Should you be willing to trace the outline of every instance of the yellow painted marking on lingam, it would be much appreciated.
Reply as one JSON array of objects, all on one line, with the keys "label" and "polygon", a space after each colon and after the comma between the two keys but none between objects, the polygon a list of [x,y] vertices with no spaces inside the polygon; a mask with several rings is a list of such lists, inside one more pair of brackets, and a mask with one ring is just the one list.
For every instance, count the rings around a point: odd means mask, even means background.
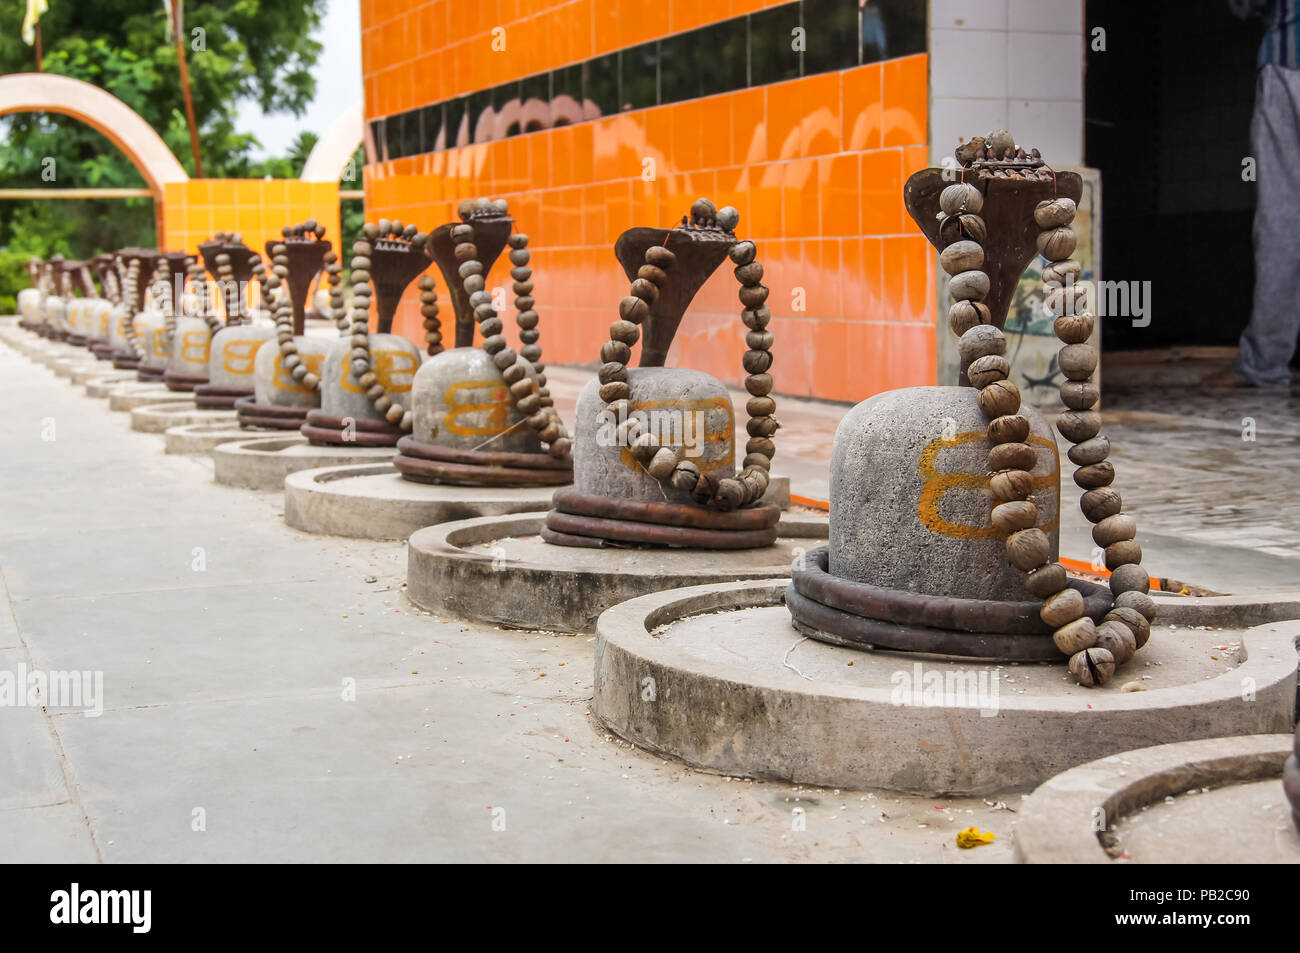
[{"label": "yellow painted marking on lingam", "polygon": [[[706,429],[703,440],[706,445],[726,444],[726,453],[714,460],[705,461],[703,451],[699,459],[691,458],[701,472],[706,472],[734,465],[735,447],[732,439],[734,432],[734,413],[729,397],[718,397],[689,400],[672,399],[630,402],[629,418],[636,412],[668,409],[683,414],[699,411],[704,412],[706,422],[708,411],[723,410],[727,414],[726,427],[715,430]],[[620,453],[621,462],[629,469],[638,471],[644,468],[632,457],[629,447],[622,447]]]},{"label": "yellow painted marking on lingam", "polygon": [[[408,351],[400,349],[380,349],[371,351],[372,367],[378,383],[383,385],[387,393],[394,394],[410,392],[412,377],[408,377],[404,383],[398,384],[393,381],[395,377],[403,375],[413,375],[418,366],[417,357]],[[355,394],[364,395],[367,389],[352,380],[350,364],[349,359],[342,362],[339,384],[344,391]]]},{"label": "yellow painted marking on lingam", "polygon": [[209,359],[210,337],[207,331],[192,330],[186,332],[182,335],[180,348],[178,354],[181,359],[188,362],[206,364]]},{"label": "yellow painted marking on lingam", "polygon": [[157,328],[152,331],[148,338],[149,349],[151,357],[160,358],[164,358],[168,357],[165,340],[166,332],[166,328]]},{"label": "yellow painted marking on lingam", "polygon": [[[926,528],[938,534],[954,539],[993,539],[1002,537],[990,525],[972,526],[952,523],[941,516],[939,510],[941,500],[948,491],[955,488],[989,490],[991,477],[986,473],[942,472],[937,470],[936,459],[942,450],[959,445],[987,441],[987,432],[982,430],[958,434],[951,438],[935,438],[919,454],[918,471],[924,482],[918,506],[918,517]],[[1032,489],[1037,490],[1054,487],[1059,471],[1059,459],[1054,442],[1032,434],[1024,442],[1046,448],[1051,452],[1052,466],[1047,474],[1033,478]],[[1057,512],[1048,523],[1040,524],[1039,528],[1049,533],[1057,528],[1060,516],[1058,504]]]},{"label": "yellow painted marking on lingam", "polygon": [[[274,365],[272,385],[275,389],[290,393],[305,394],[313,393],[313,389],[295,380],[292,375],[283,365],[284,354],[277,354]],[[307,367],[308,372],[312,373],[319,377],[321,372],[321,368],[325,355],[321,354],[299,354],[300,362]]]},{"label": "yellow painted marking on lingam", "polygon": [[[515,403],[503,381],[498,379],[454,383],[445,390],[443,400],[447,409],[442,426],[446,431],[459,436],[496,436],[506,430],[509,409]],[[456,423],[457,419],[466,413],[489,411],[487,425],[477,427]],[[490,389],[489,401],[472,403],[458,400],[461,391]]]},{"label": "yellow painted marking on lingam", "polygon": [[222,350],[222,368],[225,372],[235,375],[246,375],[253,372],[255,356],[261,345],[265,343],[265,339],[239,339],[224,342]]}]

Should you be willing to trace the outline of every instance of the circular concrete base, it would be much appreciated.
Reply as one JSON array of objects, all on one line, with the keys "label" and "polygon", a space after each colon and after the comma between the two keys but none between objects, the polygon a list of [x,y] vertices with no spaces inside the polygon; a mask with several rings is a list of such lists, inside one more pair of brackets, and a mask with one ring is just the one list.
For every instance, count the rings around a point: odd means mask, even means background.
[{"label": "circular concrete base", "polygon": [[404,479],[391,463],[369,465],[332,467],[300,471],[285,477],[285,518],[289,525],[309,532],[369,539],[404,539],[424,527],[465,519],[536,511],[548,506],[555,487],[480,487],[422,484]]},{"label": "circular concrete base", "polygon": [[[164,383],[139,382],[122,384],[112,389],[109,395],[109,411],[127,412],[141,406],[164,403],[175,403],[185,400],[184,396],[168,389]],[[193,406],[193,400],[191,396],[188,402]]]},{"label": "circular concrete base", "polygon": [[71,383],[75,386],[85,386],[94,380],[115,381],[119,383],[134,380],[136,375],[132,372],[113,372],[110,368],[106,373],[104,361],[96,361],[74,370],[70,376]]},{"label": "circular concrete base", "polygon": [[75,347],[62,342],[52,342],[46,341],[46,346],[34,351],[31,355],[34,361],[53,370],[59,361],[67,360],[83,356],[85,353],[84,349]]},{"label": "circular concrete base", "polygon": [[254,489],[281,489],[284,485],[285,476],[300,470],[337,466],[387,462],[396,454],[396,448],[326,447],[310,445],[304,436],[284,435],[233,441],[213,448],[214,478],[221,485]]},{"label": "circular concrete base", "polygon": [[170,402],[140,406],[130,411],[132,430],[153,433],[163,433],[173,427],[197,424],[223,424],[234,425],[236,413],[232,410],[198,410],[193,399],[187,400],[179,398]]},{"label": "circular concrete base", "polygon": [[83,350],[80,355],[61,359],[55,362],[53,369],[55,376],[72,380],[73,375],[79,371],[85,373],[93,369],[98,370],[103,367],[93,356],[88,354]]},{"label": "circular concrete base", "polygon": [[226,443],[249,440],[261,436],[285,436],[283,432],[258,428],[243,428],[228,422],[206,423],[182,425],[170,428],[164,434],[165,453],[176,454],[208,453],[216,447]]},{"label": "circular concrete base", "polygon": [[105,372],[95,376],[86,382],[85,389],[87,397],[102,398],[110,398],[113,392],[125,386],[139,384],[136,371],[114,371],[110,369]]},{"label": "circular concrete base", "polygon": [[758,549],[724,551],[654,548],[583,548],[547,544],[539,535],[545,521],[545,511],[510,516],[489,517],[427,527],[413,534],[408,541],[408,597],[424,608],[509,627],[564,632],[593,632],[598,615],[610,606],[644,594],[672,588],[749,579],[778,578],[788,574],[792,560],[828,537],[828,520],[822,514],[782,513],[776,544]]},{"label": "circular concrete base", "polygon": [[[997,664],[923,658],[911,653],[864,652],[805,639],[794,629],[783,600],[786,582],[759,581],[655,593],[614,606],[598,620],[593,711],[607,728],[641,747],[717,773],[844,788],[879,788],[925,795],[974,795],[1027,789],[1065,769],[1116,752],[1174,739],[1288,731],[1294,711],[1300,621],[1215,631],[1156,625],[1144,651],[1100,690],[1078,686],[1060,663]],[[1123,686],[1134,681],[1147,690],[1125,692]]]},{"label": "circular concrete base", "polygon": [[1264,734],[1245,737],[1218,737],[1125,751],[1074,768],[1048,780],[1024,802],[1015,832],[1015,859],[1025,863],[1138,863],[1255,864],[1300,863],[1300,835],[1294,826],[1282,784],[1283,765],[1295,745],[1290,734]]}]

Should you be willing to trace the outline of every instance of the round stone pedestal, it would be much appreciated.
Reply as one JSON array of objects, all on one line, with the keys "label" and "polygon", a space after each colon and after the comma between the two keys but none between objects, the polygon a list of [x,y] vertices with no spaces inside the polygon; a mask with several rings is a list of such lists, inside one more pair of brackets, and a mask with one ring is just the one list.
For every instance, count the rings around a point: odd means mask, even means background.
[{"label": "round stone pedestal", "polygon": [[56,376],[71,380],[74,374],[79,371],[88,371],[92,369],[102,372],[102,368],[92,356],[84,354],[60,359],[55,362],[52,369]]},{"label": "round stone pedestal", "polygon": [[139,383],[134,371],[125,371],[107,370],[101,367],[100,373],[87,380],[85,384],[85,392],[88,397],[99,398],[109,398],[114,391],[128,385],[135,385]]},{"label": "round stone pedestal", "polygon": [[826,538],[827,522],[822,514],[782,513],[775,544],[755,549],[721,551],[679,548],[616,548],[594,549],[553,545],[540,538],[546,513],[534,513],[466,520],[420,529],[408,541],[408,596],[425,609],[515,628],[568,632],[592,631],[599,614],[610,606],[645,593],[683,586],[788,576],[790,562]]},{"label": "round stone pedestal", "polygon": [[[147,404],[174,403],[184,400],[177,393],[169,389],[162,383],[144,383],[138,382],[122,384],[113,388],[109,394],[109,410],[114,411],[125,412]],[[192,398],[188,403],[192,406]]]},{"label": "round stone pedestal", "polygon": [[355,464],[389,462],[395,453],[394,448],[356,447],[323,447],[311,445],[304,437],[286,435],[255,438],[224,443],[212,449],[215,482],[222,485],[254,489],[281,489],[287,475],[300,470]]},{"label": "round stone pedestal", "polygon": [[285,517],[287,524],[310,532],[369,539],[405,539],[423,527],[472,518],[538,511],[549,503],[552,487],[480,487],[422,484],[405,479],[391,463],[305,470],[290,474],[285,480]]},{"label": "round stone pedestal", "polygon": [[794,630],[784,600],[786,581],[758,581],[660,592],[615,605],[598,620],[593,712],[608,729],[641,747],[715,773],[842,788],[878,788],[924,795],[977,795],[1028,789],[1067,768],[1114,753],[1169,740],[1266,733],[1290,729],[1294,710],[1300,620],[1213,631],[1159,623],[1126,678],[1096,689],[1078,686],[1060,663],[999,664],[935,659],[913,653],[864,653],[807,639]]},{"label": "round stone pedestal", "polygon": [[231,411],[197,409],[194,401],[174,400],[166,403],[150,404],[134,408],[130,411],[131,429],[136,431],[161,434],[174,427],[198,424],[224,424],[232,427],[236,424],[235,413]]},{"label": "round stone pedestal", "polygon": [[1300,864],[1300,840],[1283,792],[1286,759],[1294,757],[1295,738],[1289,733],[1209,738],[1124,751],[1075,767],[1046,781],[1023,803],[1015,832],[1015,858],[1022,863]]},{"label": "round stone pedestal", "polygon": [[262,436],[268,437],[277,435],[277,431],[241,427],[232,421],[211,423],[197,423],[174,426],[164,431],[164,449],[166,453],[175,454],[209,453],[216,447],[226,443],[249,440]]}]

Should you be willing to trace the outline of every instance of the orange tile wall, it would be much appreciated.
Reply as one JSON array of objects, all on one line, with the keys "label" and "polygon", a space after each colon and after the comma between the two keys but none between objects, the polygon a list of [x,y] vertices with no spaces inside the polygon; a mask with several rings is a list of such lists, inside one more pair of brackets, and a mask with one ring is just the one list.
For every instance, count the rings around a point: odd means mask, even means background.
[{"label": "orange tile wall", "polygon": [[162,249],[197,253],[197,246],[219,230],[240,233],[249,247],[261,254],[267,240],[280,235],[282,227],[314,218],[326,227],[326,238],[339,248],[339,189],[336,183],[302,182],[295,180],[250,180],[196,179],[181,183],[167,183],[164,188],[163,233],[159,239]]},{"label": "orange tile wall", "polygon": [[[848,401],[900,386],[935,382],[934,255],[906,218],[901,197],[907,175],[927,166],[927,56],[919,55],[609,117],[592,122],[368,166],[365,178],[367,219],[396,218],[428,230],[452,219],[459,200],[480,195],[508,199],[517,229],[530,235],[545,363],[580,363],[595,360],[628,285],[611,252],[619,233],[633,225],[673,225],[700,195],[741,211],[739,236],[756,241],[772,297],[776,389],[780,393]],[[640,0],[456,3],[361,0],[367,120],[482,88],[774,4],[744,0],[710,4]],[[703,287],[682,325],[669,364],[702,369],[732,383],[740,382],[744,333],[731,268],[724,267]],[[423,335],[414,294],[407,294],[394,328],[417,342]],[[490,53],[491,28],[506,25],[508,55]],[[487,279],[489,287],[510,284],[504,255]],[[656,179],[642,180],[644,158],[655,160]]]}]

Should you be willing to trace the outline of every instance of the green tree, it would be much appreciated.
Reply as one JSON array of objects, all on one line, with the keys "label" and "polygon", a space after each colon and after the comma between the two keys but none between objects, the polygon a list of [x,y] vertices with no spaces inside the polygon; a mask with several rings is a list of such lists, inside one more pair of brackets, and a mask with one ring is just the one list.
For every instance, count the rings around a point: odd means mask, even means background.
[{"label": "green tree", "polygon": [[[323,5],[315,0],[191,0],[184,8],[189,69],[205,174],[212,177],[287,177],[298,173],[309,136],[300,137],[288,158],[256,162],[251,156],[258,143],[253,134],[236,131],[235,120],[240,100],[254,99],[264,111],[301,115],[315,94],[314,72],[321,47],[310,35],[320,22]],[[169,38],[162,0],[57,0],[41,19],[45,71],[77,78],[106,89],[140,114],[159,134],[191,175],[194,171],[174,43]],[[0,187],[144,187],[145,181],[129,160],[102,135],[71,117],[28,112],[0,118]],[[0,201],[0,248],[43,257],[56,252],[81,258],[114,247],[155,244],[152,199]],[[25,3],[0,3],[0,73],[35,71],[34,50],[21,42],[20,29]],[[0,303],[13,292],[10,268],[0,261]],[[12,277],[20,288],[27,282],[21,270]],[[53,168],[53,183],[42,177],[42,171]]]}]

